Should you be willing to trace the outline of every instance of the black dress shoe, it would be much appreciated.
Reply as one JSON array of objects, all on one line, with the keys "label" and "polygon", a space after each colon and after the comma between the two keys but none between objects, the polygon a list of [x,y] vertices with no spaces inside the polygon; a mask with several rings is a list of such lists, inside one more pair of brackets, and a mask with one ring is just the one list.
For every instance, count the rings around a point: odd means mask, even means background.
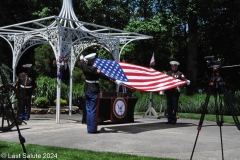
[{"label": "black dress shoe", "polygon": [[176,123],[177,122],[172,122],[171,125],[175,125]]},{"label": "black dress shoe", "polygon": [[172,124],[172,122],[165,122],[165,124]]}]

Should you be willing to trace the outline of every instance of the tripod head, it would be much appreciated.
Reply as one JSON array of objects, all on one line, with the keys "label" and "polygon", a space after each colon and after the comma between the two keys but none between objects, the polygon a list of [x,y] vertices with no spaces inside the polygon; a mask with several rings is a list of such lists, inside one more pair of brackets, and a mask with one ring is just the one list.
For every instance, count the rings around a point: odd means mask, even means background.
[{"label": "tripod head", "polygon": [[205,56],[204,59],[206,59],[208,69],[209,68],[220,68],[221,66],[221,61],[215,58],[215,56],[211,55],[213,56]]},{"label": "tripod head", "polygon": [[222,64],[220,60],[215,58],[215,56],[211,55],[213,56],[205,56],[204,59],[206,59],[207,67],[210,68],[216,69],[225,68],[239,67],[240,65],[236,65],[226,66],[222,66]]}]

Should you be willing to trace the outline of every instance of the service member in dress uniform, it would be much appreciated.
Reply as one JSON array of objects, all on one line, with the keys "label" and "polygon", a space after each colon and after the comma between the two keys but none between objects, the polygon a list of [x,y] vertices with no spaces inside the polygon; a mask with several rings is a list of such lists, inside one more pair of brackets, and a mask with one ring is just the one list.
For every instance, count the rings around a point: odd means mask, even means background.
[{"label": "service member in dress uniform", "polygon": [[[167,102],[167,106],[168,122],[167,120],[166,124],[176,124],[177,120],[177,115],[179,102],[180,92],[180,88],[178,87],[176,88],[170,89],[163,92],[166,94]],[[180,64],[179,62],[175,61],[170,61],[171,69],[171,70],[166,73],[166,74],[175,78],[178,79],[186,81],[187,81],[188,86],[190,83],[190,81],[186,79],[183,73],[179,71],[178,72],[178,67]]]},{"label": "service member in dress uniform", "polygon": [[34,76],[32,75],[31,70],[32,64],[25,64],[24,66],[23,64],[24,72],[20,73],[18,76],[16,83],[16,87],[20,94],[20,113],[19,118],[23,120],[29,120],[31,111],[31,109],[32,95],[34,94],[36,86],[36,80]]},{"label": "service member in dress uniform", "polygon": [[82,70],[85,77],[85,81],[84,90],[85,94],[86,110],[86,117],[87,129],[88,133],[99,133],[98,129],[97,131],[98,119],[99,95],[100,91],[99,86],[99,78],[113,82],[117,84],[120,84],[121,82],[112,78],[109,77],[104,74],[97,68],[93,66],[96,55],[96,53],[92,53],[84,57],[82,56],[80,57],[80,61]]}]

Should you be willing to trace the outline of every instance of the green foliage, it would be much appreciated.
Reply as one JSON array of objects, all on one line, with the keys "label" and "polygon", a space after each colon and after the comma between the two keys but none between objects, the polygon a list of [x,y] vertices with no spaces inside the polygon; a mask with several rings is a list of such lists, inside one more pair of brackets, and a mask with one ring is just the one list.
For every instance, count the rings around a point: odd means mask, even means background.
[{"label": "green foliage", "polygon": [[[203,110],[201,110],[201,105],[202,107],[205,100],[206,95],[204,94],[195,94],[190,96],[184,95],[186,94],[181,94],[179,100],[179,112],[188,113],[199,113]],[[209,105],[211,105],[211,101],[209,101]]]},{"label": "green foliage", "polygon": [[[82,9],[75,10],[77,14],[82,19],[86,20],[91,19],[92,23],[107,26],[114,28],[123,29],[124,27],[128,22],[131,17],[129,6],[130,5],[128,1],[110,0],[112,1],[100,0],[85,0],[87,1],[83,1],[83,3],[75,2],[75,4],[76,8],[80,8]],[[87,13],[89,14],[84,14]]]},{"label": "green foliage", "polygon": [[[56,98],[57,94],[57,79],[55,78],[51,78],[43,76],[41,77],[39,77],[37,81],[37,86],[36,97],[45,97],[49,100],[51,104],[49,105],[54,105],[54,103],[53,103]],[[62,98],[67,99],[69,98],[69,89],[67,85],[63,83],[61,83],[61,94]]]},{"label": "green foliage", "polygon": [[233,105],[236,110],[237,114],[239,114],[240,116],[240,90],[236,91],[234,94],[233,93],[231,97],[232,103]]},{"label": "green foliage", "polygon": [[72,104],[75,105],[79,105],[79,98],[84,96],[84,84],[79,83],[75,83],[73,84],[72,93]]},{"label": "green foliage", "polygon": [[[61,98],[60,101],[60,105],[62,106],[66,106],[67,104],[67,100],[65,100]],[[55,105],[56,104],[56,100],[54,100]]]},{"label": "green foliage", "polygon": [[53,60],[55,60],[56,59],[53,51],[50,45],[41,45],[34,50],[35,54],[35,62],[34,69],[36,72],[36,77],[41,76],[56,77],[57,75],[57,68],[55,67],[53,67]]},{"label": "green foliage", "polygon": [[[36,97],[45,97],[49,100],[50,104],[51,105],[55,105],[54,99],[55,101],[57,94],[57,79],[55,78],[51,78],[43,76],[37,79],[37,84]],[[72,90],[72,104],[74,105],[78,105],[78,98],[84,95],[83,84],[81,83],[73,83]],[[64,99],[69,99],[69,85],[68,87],[65,83],[61,83],[61,97]]]},{"label": "green foliage", "polygon": [[37,84],[36,97],[46,97],[50,102],[50,103],[54,101],[54,99],[56,99],[57,82],[56,78],[51,78],[44,76],[37,78]]},{"label": "green foliage", "polygon": [[[153,38],[146,41],[138,41],[126,46],[122,54],[125,61],[144,66],[149,66],[150,59],[153,53],[155,54],[156,65],[153,67],[157,70],[162,71],[168,69],[166,66],[169,66],[169,61],[173,59],[177,58],[178,47],[184,47],[185,43],[177,41],[176,36],[181,36],[180,27],[173,24],[179,23],[179,19],[171,14],[163,13],[157,15],[154,17],[147,20],[132,19],[125,28],[126,30],[147,35],[153,36]],[[180,57],[184,59],[183,56]]]},{"label": "green foliage", "polygon": [[149,98],[149,94],[145,93],[143,93],[137,98],[139,98],[135,106],[135,111],[138,112],[143,112],[147,110],[148,106]]},{"label": "green foliage", "polygon": [[45,108],[49,106],[49,100],[45,97],[38,97],[34,100],[33,104],[37,107],[41,108]]},{"label": "green foliage", "polygon": [[[10,78],[12,74],[12,70],[6,65],[2,63],[2,67],[1,65],[0,68],[3,74],[3,77],[5,81],[5,83],[9,84],[13,82],[12,81]],[[0,84],[3,84],[2,79],[1,77],[0,80]]]},{"label": "green foliage", "polygon": [[[69,86],[64,83],[61,83],[61,97],[64,99],[69,99],[69,94],[70,90],[69,92]],[[55,90],[56,90],[56,89],[55,88]],[[55,97],[56,97],[56,96],[55,95]]]},{"label": "green foliage", "polygon": [[[240,2],[236,0],[230,1],[188,1],[176,0],[172,1],[166,0],[157,1],[153,0],[145,1],[119,1],[115,0],[111,1],[101,0],[77,0],[72,2],[76,16],[81,21],[112,27],[118,29],[122,29],[148,35],[153,37],[152,39],[130,42],[124,49],[121,55],[121,59],[126,61],[144,66],[148,66],[152,53],[155,53],[156,64],[155,69],[161,71],[165,70],[170,59],[178,60],[181,64],[180,68],[187,78],[191,76],[191,87],[196,81],[197,87],[202,86],[207,83],[205,62],[203,57],[207,55],[214,55],[220,57],[224,65],[231,65],[239,63],[240,56],[239,52],[240,46],[240,31],[239,33],[240,25]],[[29,0],[23,0],[21,1],[9,1],[0,5],[0,25],[5,26],[45,17],[59,14],[63,1]],[[35,50],[33,62],[37,62],[35,68],[37,76],[42,75],[52,77],[56,77],[56,68],[52,67],[52,60],[56,58],[50,46],[42,45]],[[7,63],[8,67],[14,66],[12,58],[11,48],[7,42],[1,38],[0,49],[0,59]],[[226,76],[235,89],[239,89],[240,73],[236,70],[228,70]],[[12,9],[10,13],[8,8],[16,8],[22,4],[22,10]],[[28,55],[25,57],[33,56],[32,51],[23,53]],[[195,35],[194,44],[189,43]],[[26,56],[22,55],[19,62]],[[31,27],[36,27],[33,23]],[[195,34],[191,34],[193,30]],[[190,47],[193,50],[189,51]]]},{"label": "green foliage", "polygon": [[31,14],[36,15],[42,18],[47,17],[49,14],[50,9],[47,7],[45,7],[41,10],[43,11],[38,11]]},{"label": "green foliage", "polygon": [[[138,98],[138,100],[135,106],[135,112],[146,112],[150,104],[150,93],[146,92],[141,92],[137,91],[133,93],[132,96]],[[166,108],[166,100],[165,96],[161,96],[157,93],[153,93],[153,103],[152,105],[154,109],[155,109],[157,113],[158,112],[159,112],[161,108],[163,112]]]},{"label": "green foliage", "polygon": [[114,83],[101,79],[99,79],[99,83],[100,91],[107,91],[111,92],[112,91],[116,91],[116,85]]},{"label": "green foliage", "polygon": [[[195,94],[191,96],[185,95],[186,94],[181,94],[179,101],[179,112],[186,113],[202,113],[203,111],[202,106],[203,108],[205,101],[206,103],[206,94]],[[217,102],[214,95],[211,95],[207,105],[207,112],[205,113],[212,114],[216,114],[216,109],[218,109],[219,110],[222,105],[222,114],[226,115],[230,115],[229,109],[228,109],[225,101],[223,95],[218,95],[217,98]],[[240,101],[238,101],[236,100],[240,98],[237,91],[237,93],[232,96],[231,99],[233,106],[236,110],[236,114],[240,115],[239,108]],[[218,114],[220,114],[219,112]]]},{"label": "green foliage", "polygon": [[[183,93],[181,93],[179,100],[179,112],[184,113],[202,113],[203,111],[203,107],[206,100],[206,94],[195,94],[190,96]],[[137,91],[132,94],[133,98],[134,97],[140,98],[136,104],[135,108],[135,112],[146,112],[149,106],[150,100],[150,93],[145,93]],[[221,105],[219,98],[223,100],[222,102],[222,106],[223,112],[221,113],[225,115],[229,115],[231,114],[225,104],[224,99],[221,94],[220,97],[218,96],[217,100],[217,104],[215,102],[215,96],[211,95],[207,105],[207,109],[206,114],[216,114],[216,109],[218,105],[219,109]],[[163,112],[167,107],[166,98],[166,96],[157,94],[158,93],[153,93],[153,106],[157,113],[161,108]],[[233,106],[237,115],[240,115],[240,91],[237,91],[236,93],[231,96],[231,101],[233,102]]]},{"label": "green foliage", "polygon": [[76,67],[75,67],[73,71],[73,83],[78,83],[86,81],[85,80],[85,78],[81,69],[82,68]]}]

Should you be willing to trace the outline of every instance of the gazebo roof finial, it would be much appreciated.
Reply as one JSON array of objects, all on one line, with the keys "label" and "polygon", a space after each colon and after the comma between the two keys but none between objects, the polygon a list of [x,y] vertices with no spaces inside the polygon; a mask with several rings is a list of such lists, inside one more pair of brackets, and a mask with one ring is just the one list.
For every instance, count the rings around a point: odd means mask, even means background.
[{"label": "gazebo roof finial", "polygon": [[[62,18],[60,21],[61,25],[62,23],[64,27],[69,27],[74,28],[79,27],[79,23],[74,22],[74,21],[78,21],[78,18],[77,18],[73,9],[72,0],[63,0],[63,2],[61,10],[58,16]],[[57,25],[56,24],[56,22],[55,22],[50,25],[51,26]]]}]

